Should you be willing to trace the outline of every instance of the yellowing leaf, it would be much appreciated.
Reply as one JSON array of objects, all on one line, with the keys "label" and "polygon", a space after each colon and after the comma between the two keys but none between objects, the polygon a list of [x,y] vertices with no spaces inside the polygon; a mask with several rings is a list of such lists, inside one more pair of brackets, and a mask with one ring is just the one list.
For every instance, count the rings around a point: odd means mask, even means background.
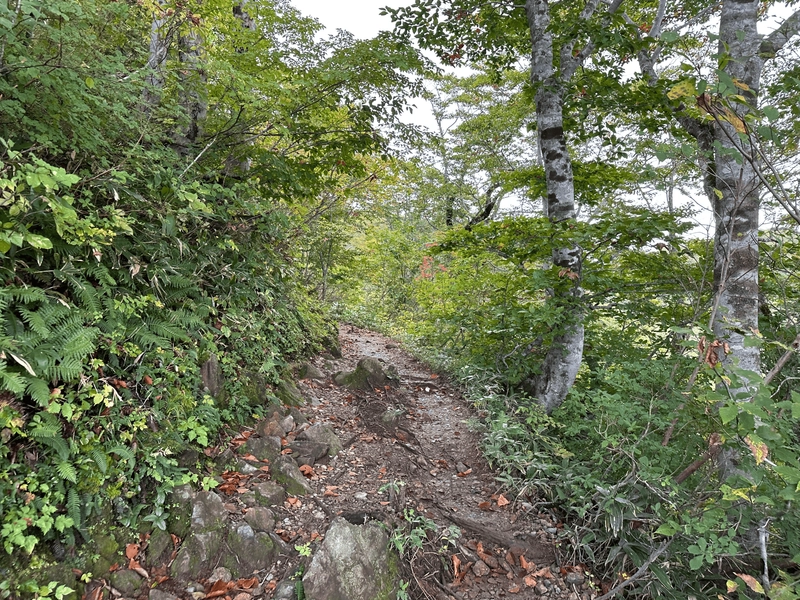
[{"label": "yellowing leaf", "polygon": [[734,592],[738,589],[738,585],[735,581],[729,580],[726,582],[727,592],[729,594]]},{"label": "yellowing leaf", "polygon": [[676,100],[689,97],[696,97],[698,94],[696,89],[694,80],[690,79],[684,79],[671,88],[667,95],[670,100]]},{"label": "yellowing leaf", "polygon": [[725,118],[734,128],[738,133],[746,133],[747,129],[746,125],[742,119],[732,111],[725,107]]},{"label": "yellowing leaf", "polygon": [[768,448],[765,443],[757,438],[753,439],[751,435],[744,439],[754,456],[757,464],[761,464],[768,456]]},{"label": "yellowing leaf", "polygon": [[765,593],[763,587],[753,576],[745,574],[739,573],[735,573],[738,577],[742,579],[751,590],[757,593],[761,594]]}]

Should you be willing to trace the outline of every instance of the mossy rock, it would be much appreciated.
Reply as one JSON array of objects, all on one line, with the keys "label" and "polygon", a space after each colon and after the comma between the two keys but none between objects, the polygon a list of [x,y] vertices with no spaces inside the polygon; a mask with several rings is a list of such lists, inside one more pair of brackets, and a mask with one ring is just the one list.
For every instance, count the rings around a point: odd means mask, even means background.
[{"label": "mossy rock", "polygon": [[305,399],[294,383],[288,380],[284,379],[278,385],[275,390],[275,394],[282,403],[287,406],[299,406],[305,404]]},{"label": "mossy rock", "polygon": [[371,357],[364,357],[359,361],[355,370],[351,372],[343,372],[337,373],[334,377],[334,382],[338,385],[345,387],[352,390],[370,390],[376,388],[382,388],[386,385],[390,385],[399,381],[395,367],[390,366],[385,369],[379,360]]}]

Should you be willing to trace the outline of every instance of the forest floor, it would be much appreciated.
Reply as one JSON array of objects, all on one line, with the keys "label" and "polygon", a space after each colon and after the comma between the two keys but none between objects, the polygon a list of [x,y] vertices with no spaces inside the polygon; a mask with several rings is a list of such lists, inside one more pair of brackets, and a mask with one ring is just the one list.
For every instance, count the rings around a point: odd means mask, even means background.
[{"label": "forest floor", "polygon": [[[343,324],[340,331],[342,358],[323,355],[311,361],[329,377],[324,381],[304,379],[297,385],[309,401],[301,410],[310,422],[331,425],[346,447],[335,457],[317,463],[307,475],[316,494],[288,501],[276,511],[276,532],[292,545],[315,544],[336,515],[354,522],[375,519],[393,526],[423,525],[420,516],[436,524],[439,535],[427,534],[420,548],[410,550],[404,574],[410,598],[444,599],[537,598],[587,600],[595,596],[581,567],[559,563],[556,541],[561,525],[551,513],[537,509],[536,498],[518,498],[502,489],[479,451],[480,434],[472,426],[480,420],[455,386],[403,350],[396,342],[377,333]],[[373,357],[398,370],[399,384],[369,391],[351,391],[333,384],[330,376],[339,371],[352,371],[362,357]],[[301,556],[281,564],[270,577],[277,581],[297,570]],[[449,542],[442,537],[457,528],[461,536]]]}]

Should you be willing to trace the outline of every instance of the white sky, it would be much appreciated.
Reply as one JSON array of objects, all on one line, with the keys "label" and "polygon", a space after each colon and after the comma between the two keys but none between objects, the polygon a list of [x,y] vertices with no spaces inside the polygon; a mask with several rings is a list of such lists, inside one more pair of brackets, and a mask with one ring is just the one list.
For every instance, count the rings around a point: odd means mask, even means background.
[{"label": "white sky", "polygon": [[412,5],[412,0],[291,0],[291,4],[304,14],[316,18],[328,29],[328,33],[334,33],[336,29],[343,29],[351,32],[358,38],[362,39],[374,37],[381,30],[390,30],[393,26],[388,16],[380,16],[379,11],[381,7],[389,5],[393,7]]}]

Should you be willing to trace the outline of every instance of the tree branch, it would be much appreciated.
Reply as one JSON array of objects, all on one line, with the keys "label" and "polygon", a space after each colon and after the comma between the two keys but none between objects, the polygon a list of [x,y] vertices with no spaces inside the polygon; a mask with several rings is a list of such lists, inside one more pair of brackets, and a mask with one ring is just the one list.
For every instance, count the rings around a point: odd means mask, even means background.
[{"label": "tree branch", "polygon": [[608,600],[614,596],[626,587],[643,576],[647,571],[649,567],[660,555],[664,553],[672,542],[672,538],[662,542],[662,544],[652,552],[648,558],[631,577],[625,580],[605,594],[595,599],[598,600]]},{"label": "tree branch", "polygon": [[787,44],[792,37],[800,32],[800,9],[788,18],[775,30],[763,39],[758,52],[763,60],[774,58],[779,51]]}]

